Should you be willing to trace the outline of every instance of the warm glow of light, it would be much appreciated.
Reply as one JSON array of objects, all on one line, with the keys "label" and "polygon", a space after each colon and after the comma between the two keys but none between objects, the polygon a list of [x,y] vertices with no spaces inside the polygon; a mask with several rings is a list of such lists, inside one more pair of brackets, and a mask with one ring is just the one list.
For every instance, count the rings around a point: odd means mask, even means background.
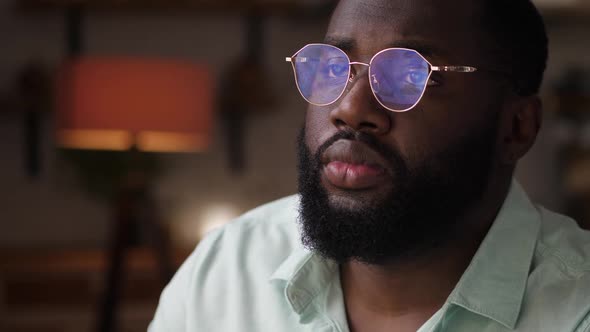
[{"label": "warm glow of light", "polygon": [[174,231],[176,241],[182,245],[193,246],[209,232],[226,224],[240,215],[240,211],[235,207],[228,203],[218,203],[203,207],[194,206],[196,207],[187,210],[180,215]]},{"label": "warm glow of light", "polygon": [[140,132],[136,138],[136,146],[139,150],[149,152],[197,152],[205,150],[209,144],[209,135],[189,134],[162,132],[147,131],[145,132]]},{"label": "warm glow of light", "polygon": [[220,204],[211,206],[204,211],[200,219],[200,235],[203,236],[209,232],[218,228],[226,224],[235,218],[240,214],[237,209],[230,205],[226,204]]},{"label": "warm glow of light", "polygon": [[134,137],[130,132],[123,130],[59,130],[57,133],[57,141],[60,147],[75,149],[104,150],[125,151],[135,146],[138,150],[146,152],[199,152],[205,150],[209,144],[209,136],[207,135],[174,133],[170,132],[141,132]]},{"label": "warm glow of light", "polygon": [[130,149],[133,144],[133,140],[131,135],[128,131],[122,130],[59,130],[57,133],[57,141],[59,145],[66,148],[77,149],[107,150],[122,151]]}]

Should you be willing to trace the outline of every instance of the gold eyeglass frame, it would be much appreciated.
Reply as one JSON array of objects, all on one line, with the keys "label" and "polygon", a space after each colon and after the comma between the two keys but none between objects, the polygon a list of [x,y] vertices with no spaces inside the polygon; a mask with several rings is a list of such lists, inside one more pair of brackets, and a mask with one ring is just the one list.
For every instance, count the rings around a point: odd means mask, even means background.
[{"label": "gold eyeglass frame", "polygon": [[[399,113],[408,111],[412,109],[420,102],[424,95],[428,84],[425,85],[420,96],[414,104],[406,109],[396,110],[384,105],[378,97],[371,81],[371,76],[375,80],[375,76],[371,74],[371,65],[376,57],[384,52],[395,50],[402,50],[414,52],[424,60],[429,65],[429,73],[426,82],[428,82],[433,72],[447,72],[470,73],[476,72],[478,70],[476,67],[468,66],[459,66],[453,65],[435,66],[430,63],[425,57],[416,50],[407,48],[386,48],[376,53],[371,59],[369,63],[359,62],[352,62],[346,53],[338,47],[332,45],[320,43],[312,43],[306,45],[293,54],[291,57],[286,57],[286,61],[291,63],[293,70],[298,91],[304,99],[309,103],[316,106],[327,106],[332,104],[339,100],[343,95],[349,83],[353,82],[354,76],[352,73],[352,65],[359,65],[368,67],[368,73],[369,83],[372,93],[379,103],[381,105],[388,110]],[[299,85],[295,63],[298,62],[306,62],[308,58],[296,56],[308,46],[326,46],[337,50],[344,54],[349,64],[347,76],[349,77],[340,94],[331,102],[323,104],[313,103],[304,96]]]}]

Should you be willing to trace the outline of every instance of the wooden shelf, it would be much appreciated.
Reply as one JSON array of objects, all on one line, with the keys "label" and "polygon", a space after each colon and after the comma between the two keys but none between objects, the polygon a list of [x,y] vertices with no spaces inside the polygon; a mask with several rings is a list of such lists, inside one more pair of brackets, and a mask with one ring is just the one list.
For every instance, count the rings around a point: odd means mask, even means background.
[{"label": "wooden shelf", "polygon": [[548,24],[555,23],[579,22],[584,23],[590,23],[590,5],[578,5],[574,7],[554,8],[541,8],[540,10],[542,14],[546,20]]},{"label": "wooden shelf", "polygon": [[[30,250],[0,250],[0,274],[19,273],[28,273],[32,274],[43,273],[67,273],[71,272],[90,273],[96,273],[104,271],[107,268],[109,252],[104,250],[56,250],[52,251]],[[157,263],[155,254],[151,249],[145,248],[135,248],[126,250],[125,255],[126,266],[129,270],[138,272],[147,271],[153,271],[157,270]],[[178,249],[173,251],[173,263],[176,268],[187,258],[191,251],[187,249]]]},{"label": "wooden shelf", "polygon": [[246,13],[254,11],[260,14],[287,15],[299,14],[307,12],[318,13],[327,13],[337,1],[332,0],[318,1],[318,5],[302,5],[300,1],[292,0],[19,0],[18,7],[23,10],[31,11],[64,10],[70,8],[82,8],[93,11],[140,12],[156,12],[211,13]]}]

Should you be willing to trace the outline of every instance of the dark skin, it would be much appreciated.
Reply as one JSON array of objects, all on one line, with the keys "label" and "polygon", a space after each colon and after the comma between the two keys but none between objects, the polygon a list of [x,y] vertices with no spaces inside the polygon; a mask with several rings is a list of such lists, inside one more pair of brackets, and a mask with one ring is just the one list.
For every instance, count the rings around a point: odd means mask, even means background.
[{"label": "dark skin", "polygon": [[[369,265],[354,261],[341,265],[340,271],[347,316],[350,330],[355,332],[372,331],[416,331],[441,307],[461,277],[490,227],[507,194],[516,162],[533,146],[541,121],[541,104],[537,96],[517,97],[506,80],[497,75],[486,73],[484,68],[494,68],[494,63],[485,56],[485,42],[488,38],[475,20],[478,9],[473,1],[461,0],[452,4],[437,0],[345,0],[340,2],[332,18],[325,41],[345,49],[352,61],[369,62],[372,56],[380,50],[394,46],[416,48],[434,65],[464,65],[473,66],[483,69],[473,74],[447,73],[435,77],[418,106],[408,112],[394,113],[381,107],[372,94],[364,67],[355,67],[355,77],[341,98],[331,106],[309,106],[306,118],[306,143],[312,152],[339,130],[363,131],[377,138],[384,144],[394,147],[413,165],[418,165],[423,159],[444,149],[492,119],[499,121],[492,171],[486,191],[477,203],[468,207],[461,221],[461,232],[454,241],[435,253],[426,253],[409,261],[398,261],[383,265]],[[395,183],[384,181],[374,186],[360,190],[350,190],[333,186],[322,176],[322,183],[334,208],[350,209],[381,200]]]}]

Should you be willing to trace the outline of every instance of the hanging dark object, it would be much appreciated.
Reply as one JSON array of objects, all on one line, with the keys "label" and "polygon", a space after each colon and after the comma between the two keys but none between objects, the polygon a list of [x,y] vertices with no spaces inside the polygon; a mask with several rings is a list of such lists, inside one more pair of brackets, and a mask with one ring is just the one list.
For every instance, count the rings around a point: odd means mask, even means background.
[{"label": "hanging dark object", "polygon": [[23,69],[18,77],[18,86],[19,98],[23,113],[24,153],[24,164],[28,175],[33,178],[38,177],[41,169],[41,149],[40,145],[41,135],[41,124],[42,116],[49,111],[51,103],[51,99],[50,95],[51,91],[50,79],[46,69],[41,63],[32,61]]},{"label": "hanging dark object", "polygon": [[229,167],[234,173],[241,173],[245,167],[244,139],[245,133],[244,122],[247,114],[263,112],[272,108],[275,104],[275,100],[267,74],[263,65],[264,49],[264,26],[265,16],[253,13],[246,18],[246,43],[247,47],[245,55],[237,59],[227,72],[221,89],[220,102],[222,118],[226,135]]}]

